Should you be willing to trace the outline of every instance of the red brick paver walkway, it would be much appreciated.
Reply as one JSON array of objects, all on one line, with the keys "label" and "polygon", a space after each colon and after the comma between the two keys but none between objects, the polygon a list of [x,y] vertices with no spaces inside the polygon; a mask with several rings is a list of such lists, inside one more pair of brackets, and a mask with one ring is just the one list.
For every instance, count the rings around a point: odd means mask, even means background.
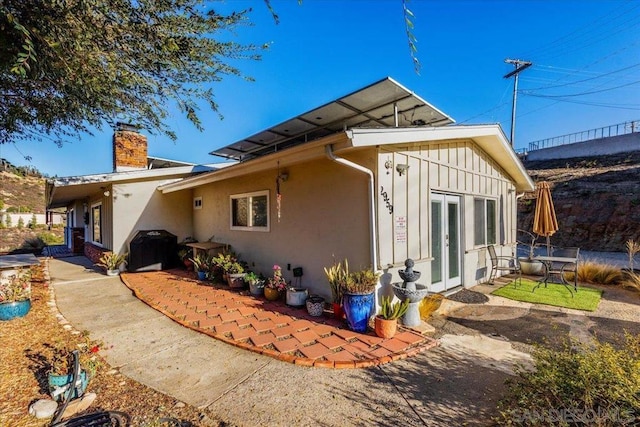
[{"label": "red brick paver walkway", "polygon": [[139,299],[182,325],[238,347],[304,366],[339,368],[362,368],[390,362],[414,355],[437,345],[437,341],[410,330],[402,328],[394,338],[386,340],[377,337],[373,332],[359,333],[348,330],[343,320],[332,318],[329,312],[320,317],[311,317],[304,308],[292,308],[279,301],[273,302],[252,296],[247,292],[232,291],[222,286],[206,286],[183,270],[166,271],[138,273],[122,273],[121,278]]}]

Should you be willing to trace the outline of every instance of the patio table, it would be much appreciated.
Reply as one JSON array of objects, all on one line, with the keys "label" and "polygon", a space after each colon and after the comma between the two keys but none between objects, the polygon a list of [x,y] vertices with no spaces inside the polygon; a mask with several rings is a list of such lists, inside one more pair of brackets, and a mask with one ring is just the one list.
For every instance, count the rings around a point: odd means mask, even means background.
[{"label": "patio table", "polygon": [[224,250],[228,250],[228,244],[219,242],[195,242],[185,244],[193,249],[193,255],[195,258],[200,250],[206,253],[210,251],[215,250],[216,254]]},{"label": "patio table", "polygon": [[[537,256],[532,259],[539,262],[541,262],[544,266],[544,275],[542,279],[538,280],[538,284],[532,289],[532,293],[534,291],[543,284],[546,288],[549,280],[552,273],[552,267],[554,263],[561,264],[563,266],[561,269],[566,265],[571,264],[575,264],[577,267],[578,258],[576,257]],[[574,295],[574,291],[577,292],[577,286],[575,286],[573,291],[565,280],[563,274],[560,274],[561,282],[564,287],[568,289],[572,296]]]}]

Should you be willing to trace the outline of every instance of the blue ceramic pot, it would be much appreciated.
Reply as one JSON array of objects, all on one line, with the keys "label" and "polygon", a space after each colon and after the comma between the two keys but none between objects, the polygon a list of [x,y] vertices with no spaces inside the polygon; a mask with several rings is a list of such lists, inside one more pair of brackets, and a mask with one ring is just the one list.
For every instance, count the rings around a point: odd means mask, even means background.
[{"label": "blue ceramic pot", "polygon": [[30,300],[23,300],[25,301],[8,302],[0,303],[0,320],[7,321],[16,318],[25,316],[29,311],[31,307],[31,303]]},{"label": "blue ceramic pot", "polygon": [[198,271],[197,274],[198,280],[202,281],[206,280],[206,272],[204,271]]},{"label": "blue ceramic pot", "polygon": [[343,307],[349,328],[356,332],[366,332],[368,325],[368,321],[373,310],[374,302],[374,294],[353,294],[345,293],[343,296]]},{"label": "blue ceramic pot", "polygon": [[[52,396],[56,401],[62,401],[65,392],[58,394],[54,396],[54,392],[58,387],[62,387],[72,382],[72,375],[63,375],[49,374],[48,377],[49,389]],[[70,398],[76,398],[83,394],[87,387],[89,378],[86,371],[80,371],[79,376],[80,384],[79,388],[80,393],[78,393],[78,390],[74,390]]]}]

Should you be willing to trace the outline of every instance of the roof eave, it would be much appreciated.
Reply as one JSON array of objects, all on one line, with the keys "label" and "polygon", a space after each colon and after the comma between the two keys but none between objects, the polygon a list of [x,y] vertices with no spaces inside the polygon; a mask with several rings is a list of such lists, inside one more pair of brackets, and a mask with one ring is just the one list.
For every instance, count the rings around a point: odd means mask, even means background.
[{"label": "roof eave", "polygon": [[469,125],[465,126],[457,126],[412,128],[369,129],[361,128],[351,129],[347,131],[354,147],[402,144],[422,142],[464,139],[470,139],[474,141],[486,152],[500,164],[514,182],[518,192],[535,190],[535,186],[519,158],[509,143],[499,125]]}]

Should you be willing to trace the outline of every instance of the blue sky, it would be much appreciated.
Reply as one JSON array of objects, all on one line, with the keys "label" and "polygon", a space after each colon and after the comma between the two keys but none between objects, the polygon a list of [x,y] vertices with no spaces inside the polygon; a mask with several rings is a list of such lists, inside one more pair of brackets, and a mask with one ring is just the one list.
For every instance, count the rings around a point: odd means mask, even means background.
[{"label": "blue sky", "polygon": [[[210,3],[222,11],[254,8],[249,16],[253,25],[239,28],[229,36],[242,43],[270,44],[261,61],[233,61],[245,74],[254,78],[254,83],[230,76],[213,86],[223,119],[205,109],[201,111],[205,132],[199,132],[185,119],[177,114],[168,120],[179,139],[174,142],[161,135],[149,135],[149,155],[198,163],[220,161],[207,153],[288,119],[387,76],[391,77],[461,123],[500,123],[508,136],[510,129],[513,80],[503,78],[514,66],[504,63],[505,57],[532,61],[534,65],[520,74],[515,146],[520,148],[535,140],[640,119],[640,1],[594,1],[459,0],[438,1],[412,0],[407,4],[413,12],[421,74],[415,74],[407,44],[401,0],[305,0],[301,6],[296,0],[271,0],[281,23],[276,26],[263,1],[231,1]],[[30,142],[1,146],[1,156],[18,165],[30,164],[50,176],[81,175],[112,171],[111,129],[105,127],[101,132],[58,148],[53,144]],[[32,156],[31,164],[22,156]]]}]

